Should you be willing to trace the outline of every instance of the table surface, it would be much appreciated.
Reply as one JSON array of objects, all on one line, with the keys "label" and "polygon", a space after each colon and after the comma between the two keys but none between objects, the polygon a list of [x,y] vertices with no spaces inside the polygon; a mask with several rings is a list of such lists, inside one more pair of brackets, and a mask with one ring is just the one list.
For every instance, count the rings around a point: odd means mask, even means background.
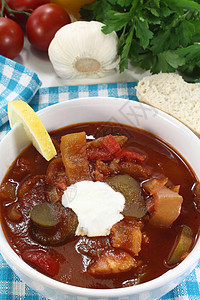
[{"label": "table surface", "polygon": [[150,75],[150,71],[144,71],[143,69],[129,65],[129,69],[120,74],[118,71],[109,76],[97,79],[67,79],[69,80],[59,78],[55,72],[52,65],[50,61],[47,53],[39,51],[33,48],[28,41],[25,36],[24,46],[20,54],[15,59],[15,61],[25,66],[37,74],[42,82],[42,87],[65,86],[92,84],[110,83],[119,82],[133,82],[138,81],[145,76]]}]

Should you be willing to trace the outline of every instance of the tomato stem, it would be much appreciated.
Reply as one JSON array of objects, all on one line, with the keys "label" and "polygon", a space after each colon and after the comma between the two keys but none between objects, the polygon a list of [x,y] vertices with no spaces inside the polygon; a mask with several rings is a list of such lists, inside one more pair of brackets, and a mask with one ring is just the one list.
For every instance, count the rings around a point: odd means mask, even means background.
[{"label": "tomato stem", "polygon": [[4,8],[5,4],[5,0],[1,0],[1,4],[3,4],[1,6],[0,17],[3,17]]},{"label": "tomato stem", "polygon": [[27,11],[18,11],[10,8],[8,4],[7,4],[5,0],[1,0],[2,5],[0,13],[0,16],[3,17],[4,9],[6,9],[6,10],[9,14],[10,16],[14,16],[14,14],[23,14],[27,16],[28,18],[33,10],[31,9],[27,9]]}]

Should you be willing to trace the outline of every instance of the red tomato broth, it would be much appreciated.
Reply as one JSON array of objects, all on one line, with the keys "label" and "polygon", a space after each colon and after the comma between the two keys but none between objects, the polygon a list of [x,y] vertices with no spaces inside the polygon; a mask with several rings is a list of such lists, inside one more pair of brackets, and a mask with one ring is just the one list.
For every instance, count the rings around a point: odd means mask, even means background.
[{"label": "red tomato broth", "polygon": [[[180,215],[170,228],[166,229],[160,229],[148,223],[148,215],[143,217],[144,223],[142,230],[144,241],[144,235],[148,237],[147,243],[142,242],[142,249],[136,259],[141,262],[137,268],[134,268],[129,271],[113,275],[99,276],[95,277],[87,273],[87,268],[94,258],[95,254],[100,253],[105,249],[113,249],[109,236],[105,237],[97,237],[91,238],[74,236],[68,240],[58,245],[52,246],[43,246],[33,240],[30,234],[30,223],[29,212],[25,209],[33,204],[31,202],[23,206],[22,215],[22,219],[18,221],[14,221],[10,220],[8,214],[9,208],[13,201],[3,198],[0,193],[1,221],[3,230],[9,243],[16,253],[21,257],[25,250],[36,249],[47,251],[59,262],[59,273],[51,278],[76,286],[92,288],[118,288],[148,281],[157,277],[166,272],[170,268],[166,265],[166,261],[171,251],[178,231],[181,225],[188,225],[193,231],[193,247],[199,233],[200,215],[193,204],[194,198],[192,188],[197,181],[197,178],[185,161],[176,151],[158,138],[142,130],[119,124],[100,122],[96,123],[78,124],[57,130],[51,133],[53,140],[60,143],[61,136],[70,133],[85,131],[89,141],[92,137],[96,138],[110,134],[127,136],[126,148],[131,149],[147,156],[143,164],[148,166],[152,172],[151,177],[155,177],[160,174],[169,178],[170,183],[174,185],[181,184],[180,193],[184,199]],[[8,181],[16,183],[17,189],[32,175],[45,175],[49,163],[45,161],[32,146],[30,146],[22,152],[10,168],[3,181],[3,183]],[[21,160],[25,162],[21,172],[19,165]],[[94,163],[90,161],[90,167],[92,171],[94,167]],[[14,203],[19,204],[20,199],[16,198]],[[143,181],[139,179],[140,184]]]}]

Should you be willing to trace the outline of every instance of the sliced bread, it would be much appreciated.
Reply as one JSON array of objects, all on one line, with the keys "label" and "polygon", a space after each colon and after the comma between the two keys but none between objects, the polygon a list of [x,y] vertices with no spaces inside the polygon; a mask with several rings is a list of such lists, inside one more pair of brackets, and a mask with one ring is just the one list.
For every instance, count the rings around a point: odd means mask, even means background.
[{"label": "sliced bread", "polygon": [[139,81],[136,90],[136,96],[138,97],[139,101],[148,104],[157,108],[171,115],[176,118],[187,126],[195,132],[200,137],[200,83],[189,83],[185,82],[181,76],[177,74],[173,73],[161,73],[154,75],[148,76]]}]

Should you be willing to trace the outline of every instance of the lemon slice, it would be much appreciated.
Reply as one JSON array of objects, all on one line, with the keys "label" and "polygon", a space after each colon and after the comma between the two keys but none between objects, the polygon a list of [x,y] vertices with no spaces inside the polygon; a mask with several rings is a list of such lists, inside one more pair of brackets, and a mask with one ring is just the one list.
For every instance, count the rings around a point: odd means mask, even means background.
[{"label": "lemon slice", "polygon": [[31,107],[25,102],[21,100],[19,100],[14,101],[10,101],[8,104],[8,117],[11,128],[18,122],[23,124],[26,133],[29,139],[32,143],[33,145],[44,158],[48,161],[53,158],[56,154],[56,151],[51,139],[47,131],[39,118]]}]

